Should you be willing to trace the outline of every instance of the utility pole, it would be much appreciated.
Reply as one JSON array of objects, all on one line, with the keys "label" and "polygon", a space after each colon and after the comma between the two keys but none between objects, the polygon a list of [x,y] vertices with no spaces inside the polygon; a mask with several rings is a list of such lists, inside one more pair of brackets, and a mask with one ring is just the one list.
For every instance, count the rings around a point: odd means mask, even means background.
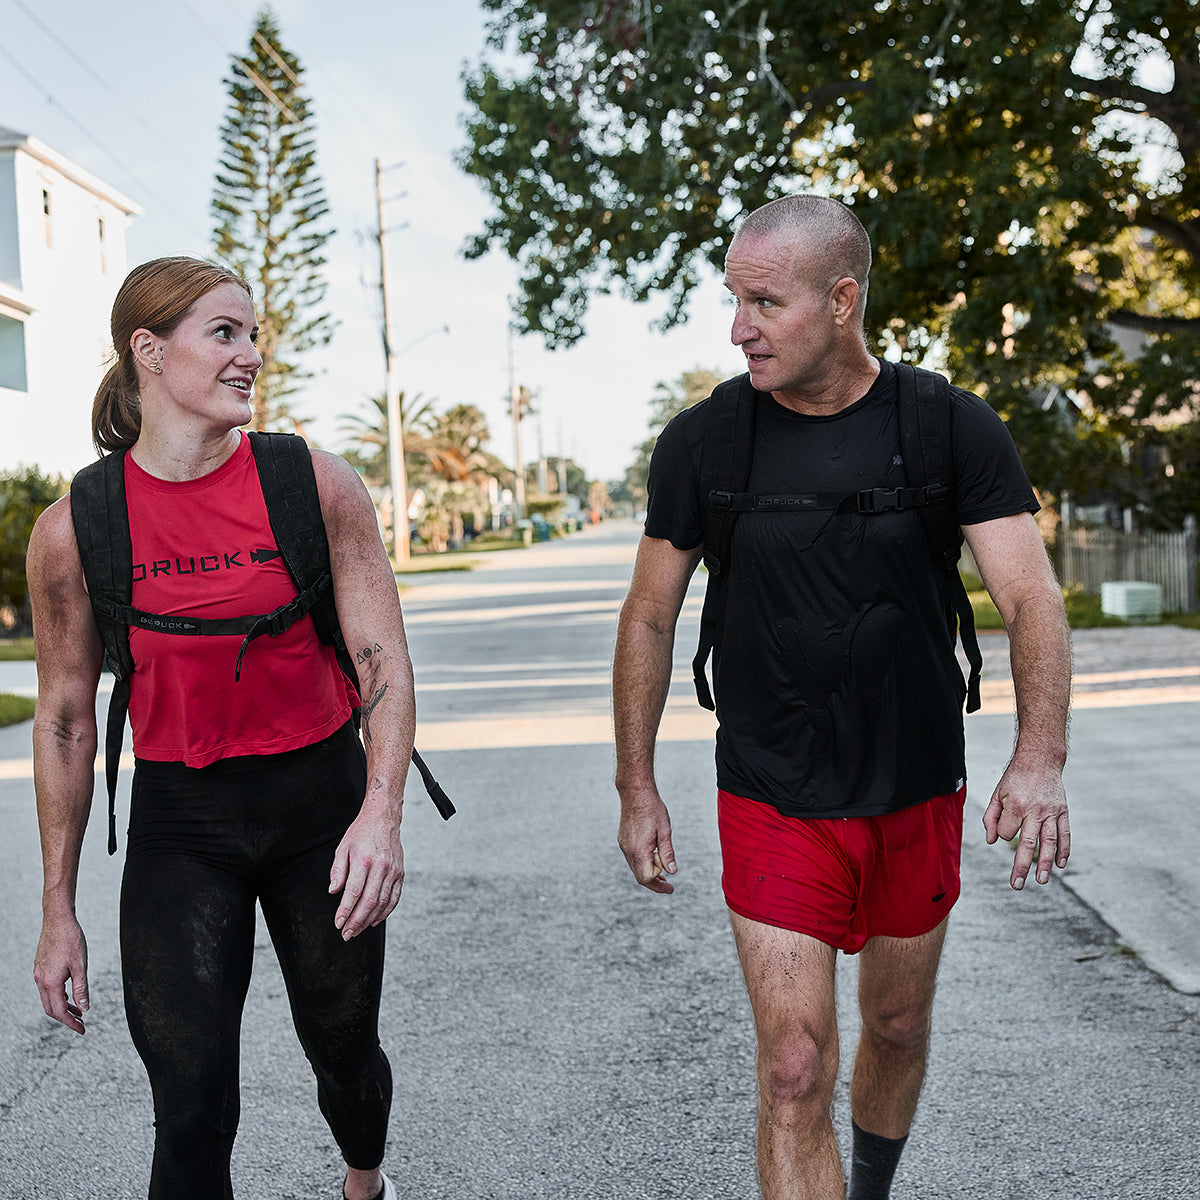
[{"label": "utility pole", "polygon": [[524,471],[521,448],[520,430],[522,399],[522,390],[516,382],[513,355],[513,328],[510,320],[508,328],[508,356],[510,399],[513,421],[515,467],[514,496],[515,520],[524,519],[526,503]]},{"label": "utility pole", "polygon": [[538,458],[537,477],[539,493],[544,496],[549,493],[547,462],[544,443],[544,412],[538,412]]},{"label": "utility pole", "polygon": [[409,562],[410,548],[408,520],[407,479],[402,422],[396,377],[391,330],[388,284],[388,259],[383,207],[382,172],[380,162],[377,157],[374,161],[375,172],[382,309],[382,332],[385,361],[385,393],[388,435],[388,460],[392,502],[392,560],[399,566]]},{"label": "utility pole", "polygon": [[567,470],[565,454],[563,447],[563,428],[561,415],[558,422],[558,465],[557,469],[558,479],[558,489],[561,495],[565,497],[567,493]]}]

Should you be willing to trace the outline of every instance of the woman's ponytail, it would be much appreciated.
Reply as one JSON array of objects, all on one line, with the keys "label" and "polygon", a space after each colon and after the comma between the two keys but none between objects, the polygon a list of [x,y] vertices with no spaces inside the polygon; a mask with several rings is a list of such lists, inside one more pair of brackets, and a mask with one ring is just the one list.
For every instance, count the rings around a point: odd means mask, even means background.
[{"label": "woman's ponytail", "polygon": [[127,355],[119,354],[116,362],[110,367],[97,390],[92,409],[92,436],[94,445],[101,454],[129,448],[138,440],[141,424],[141,408],[136,379],[131,384],[127,377]]}]

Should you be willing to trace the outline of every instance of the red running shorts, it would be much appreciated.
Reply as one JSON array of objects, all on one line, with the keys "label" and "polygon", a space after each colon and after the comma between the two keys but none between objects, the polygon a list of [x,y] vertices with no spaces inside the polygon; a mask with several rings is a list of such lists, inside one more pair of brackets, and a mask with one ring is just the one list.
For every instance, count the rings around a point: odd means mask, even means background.
[{"label": "red running shorts", "polygon": [[729,909],[750,920],[803,933],[848,953],[857,953],[872,936],[915,937],[935,929],[947,915],[960,894],[960,859],[965,788],[883,816],[819,819],[786,817],[769,804],[718,791],[718,824],[723,860],[722,884]]}]

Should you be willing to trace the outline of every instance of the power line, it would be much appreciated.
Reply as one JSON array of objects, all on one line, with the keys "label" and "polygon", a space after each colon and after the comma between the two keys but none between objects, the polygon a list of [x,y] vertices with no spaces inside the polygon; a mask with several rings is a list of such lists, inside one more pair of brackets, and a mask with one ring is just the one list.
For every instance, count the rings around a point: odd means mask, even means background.
[{"label": "power line", "polygon": [[[352,116],[352,120],[340,120],[327,105],[320,109],[319,124],[341,131],[359,147],[373,161],[381,148],[391,141],[382,132],[371,114],[365,112],[320,63],[318,58],[308,55],[299,47],[307,81],[319,81],[319,86],[335,94]],[[453,245],[454,238],[446,232],[435,206],[426,199],[419,175],[415,172],[407,172],[421,217],[411,228],[412,235],[428,254],[432,255],[438,249],[433,236]],[[302,83],[273,47],[256,30],[251,37],[276,63],[294,84]],[[224,50],[219,37],[203,20],[187,0],[178,0],[210,37]],[[222,7],[240,23],[246,18],[230,0],[222,0]],[[439,289],[446,309],[452,308],[447,283],[439,278]],[[454,273],[462,277],[463,266],[455,251],[451,248],[450,257]],[[373,149],[364,135],[364,130],[377,143]]]},{"label": "power line", "polygon": [[[112,98],[149,133],[153,135],[160,150],[164,143],[160,140],[161,130],[154,128],[135,107],[118,94],[108,82],[54,30],[21,0],[10,0],[14,5],[49,38],[65,54]],[[178,163],[191,168],[193,164],[183,157],[169,140],[165,144]]]},{"label": "power line", "polygon": [[[370,117],[362,112],[328,74],[310,60],[305,63],[304,70],[310,76],[317,76],[334,91],[338,94],[345,104],[354,111],[358,119],[369,128],[379,142],[384,140],[373,124]],[[301,81],[265,38],[256,29],[252,36],[253,40],[269,55],[296,86],[302,86]],[[333,119],[332,123],[347,132],[356,140],[365,153],[373,156],[372,148],[363,140],[357,127],[353,125],[347,126]],[[225,8],[240,22],[245,17],[227,0],[223,0]]]},{"label": "power line", "polygon": [[253,35],[253,39],[268,55],[284,73],[294,86],[300,87],[300,79],[264,36],[256,29]]},{"label": "power line", "polygon": [[268,84],[236,54],[226,49],[221,39],[201,17],[187,0],[176,0],[232,62],[233,66],[245,76],[265,98],[291,124],[300,124],[295,114]]},{"label": "power line", "polygon": [[58,109],[69,122],[116,165],[132,179],[191,235],[195,237],[196,231],[188,220],[180,214],[152,188],[130,167],[63,105],[57,101],[47,88],[4,46],[0,44],[0,52],[42,95],[47,103]]}]

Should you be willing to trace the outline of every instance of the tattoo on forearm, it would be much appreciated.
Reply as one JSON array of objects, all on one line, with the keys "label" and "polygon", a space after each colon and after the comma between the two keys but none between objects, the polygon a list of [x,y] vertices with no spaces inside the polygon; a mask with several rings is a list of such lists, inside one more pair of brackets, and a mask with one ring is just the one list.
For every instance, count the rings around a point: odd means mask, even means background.
[{"label": "tattoo on forearm", "polygon": [[377,643],[372,647],[366,647],[360,650],[357,655],[357,664],[362,665],[374,656],[382,653],[382,647]]},{"label": "tattoo on forearm", "polygon": [[375,709],[387,692],[389,684],[385,681],[377,690],[373,690],[370,700],[364,705],[362,715],[362,726],[364,738],[369,743],[372,739],[370,728],[371,718]]}]

